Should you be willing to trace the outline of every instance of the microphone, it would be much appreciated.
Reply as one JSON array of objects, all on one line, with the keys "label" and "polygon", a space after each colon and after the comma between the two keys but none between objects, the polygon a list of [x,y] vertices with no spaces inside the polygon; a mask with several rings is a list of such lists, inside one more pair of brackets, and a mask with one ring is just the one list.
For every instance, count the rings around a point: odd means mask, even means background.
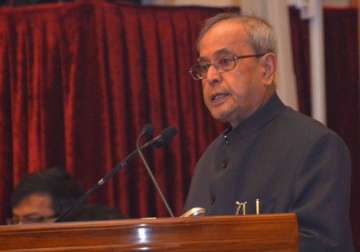
[{"label": "microphone", "polygon": [[[168,143],[170,142],[173,137],[177,134],[177,129],[172,127],[167,127],[169,128],[164,129],[161,134],[155,137],[141,146],[141,149],[145,149],[146,148],[150,145],[152,145],[156,148],[164,147]],[[145,126],[144,128],[148,127],[149,126]],[[145,131],[145,129],[142,130]],[[139,138],[140,140],[140,137]]]},{"label": "microphone", "polygon": [[[71,213],[72,213],[80,207],[90,195],[103,185],[115,175],[123,168],[128,165],[128,162],[144,149],[145,149],[151,146],[160,147],[164,146],[173,138],[178,131],[174,128],[169,127],[162,131],[162,133],[139,147],[137,146],[136,150],[133,151],[129,154],[119,163],[114,167],[102,178],[93,186],[87,191],[69,208],[62,214],[56,218],[54,222],[58,222],[62,221]],[[144,136],[146,134],[151,136],[153,131],[152,126],[148,124],[143,129],[140,135]]]},{"label": "microphone", "polygon": [[[149,123],[147,124],[145,124],[140,133],[138,138],[142,138],[144,136],[152,137],[154,129],[153,128],[151,124]],[[159,136],[156,137],[159,138]]]},{"label": "microphone", "polygon": [[[141,159],[151,180],[157,191],[170,216],[174,218],[174,215],[172,211],[157,182],[151,170],[149,165],[144,156],[141,149],[140,142],[141,138],[149,132],[150,132],[149,125],[145,125],[145,126],[142,131],[143,134],[139,135],[136,142],[136,146],[139,156]],[[168,143],[177,132],[178,131],[174,128],[169,127],[164,130],[158,137],[153,138],[150,142],[155,141],[152,143],[154,147],[158,148],[163,146]]]}]

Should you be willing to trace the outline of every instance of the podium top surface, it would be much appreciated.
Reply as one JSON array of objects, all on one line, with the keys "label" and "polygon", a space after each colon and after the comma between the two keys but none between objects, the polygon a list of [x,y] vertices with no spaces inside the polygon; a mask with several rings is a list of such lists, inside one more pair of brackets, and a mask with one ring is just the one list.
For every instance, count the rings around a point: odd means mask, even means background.
[{"label": "podium top surface", "polygon": [[0,251],[95,251],[229,251],[271,251],[275,252],[298,251],[298,227],[295,214],[270,214],[267,215],[229,216],[197,217],[181,218],[133,219],[109,221],[78,222],[22,225],[0,226]]}]

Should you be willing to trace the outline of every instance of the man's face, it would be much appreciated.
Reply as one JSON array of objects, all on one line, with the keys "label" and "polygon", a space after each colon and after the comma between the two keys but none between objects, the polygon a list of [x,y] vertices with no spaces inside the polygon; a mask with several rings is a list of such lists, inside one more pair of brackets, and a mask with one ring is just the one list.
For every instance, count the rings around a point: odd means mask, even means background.
[{"label": "man's face", "polygon": [[47,194],[39,193],[33,193],[25,198],[16,206],[12,209],[13,217],[13,223],[24,224],[44,222],[50,222],[54,221],[54,217],[55,213],[53,209],[51,197]]},{"label": "man's face", "polygon": [[[260,58],[252,57],[237,60],[235,68],[227,72],[220,73],[213,65],[209,67],[206,77],[202,80],[203,94],[204,102],[214,118],[224,122],[229,122],[234,128],[244,119],[250,115],[268,99],[271,95],[268,88],[272,84],[273,78],[269,79],[265,72],[267,67],[268,60],[263,58],[269,57],[266,55]],[[247,34],[241,23],[235,20],[220,21],[207,31],[200,41],[199,48],[200,60],[204,60],[212,62],[222,56],[233,55],[239,56],[256,54],[253,49],[249,44]]]}]

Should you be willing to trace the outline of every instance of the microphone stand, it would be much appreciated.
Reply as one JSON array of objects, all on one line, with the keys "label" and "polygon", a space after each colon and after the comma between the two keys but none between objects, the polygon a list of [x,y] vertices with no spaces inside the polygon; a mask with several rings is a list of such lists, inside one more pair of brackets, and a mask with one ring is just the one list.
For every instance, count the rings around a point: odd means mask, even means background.
[{"label": "microphone stand", "polygon": [[[102,178],[92,187],[87,191],[69,208],[62,214],[54,220],[56,221],[54,222],[60,222],[64,220],[67,216],[81,206],[90,195],[109,180],[123,168],[127,166],[129,161],[136,156],[137,152],[137,150],[135,150],[129,154],[124,160],[119,163],[109,172]],[[141,148],[145,148],[149,146],[149,145],[145,146],[145,145]]]},{"label": "microphone stand", "polygon": [[168,212],[171,217],[175,217],[170,207],[161,190],[152,172],[148,163],[145,158],[141,149],[142,149],[140,145],[140,141],[143,136],[147,134],[146,130],[143,130],[142,134],[140,134],[136,141],[136,146],[138,154],[141,159],[152,182],[160,196],[160,197]]},{"label": "microphone stand", "polygon": [[[54,222],[58,222],[62,221],[71,213],[81,206],[90,195],[109,180],[123,168],[127,166],[129,161],[135,157],[137,153],[142,154],[141,150],[153,145],[155,147],[161,147],[165,144],[170,141],[172,137],[176,134],[176,129],[172,128],[167,128],[158,136],[147,142],[140,147],[137,141],[137,149],[128,154],[127,156],[102,178],[91,188],[86,192],[69,208],[62,214],[56,218]],[[148,135],[149,125],[147,130],[143,129],[141,136],[147,133]],[[160,194],[163,198],[163,196],[160,190]],[[170,209],[171,217],[173,215]]]}]

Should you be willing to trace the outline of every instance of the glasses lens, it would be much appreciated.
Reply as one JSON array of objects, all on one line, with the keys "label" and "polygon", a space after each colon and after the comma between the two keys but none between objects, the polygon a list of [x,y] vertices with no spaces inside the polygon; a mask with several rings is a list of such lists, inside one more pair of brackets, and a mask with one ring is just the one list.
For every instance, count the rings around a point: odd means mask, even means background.
[{"label": "glasses lens", "polygon": [[209,67],[209,64],[207,63],[200,63],[193,65],[190,70],[190,72],[192,76],[195,80],[199,80],[204,78],[206,74]]},{"label": "glasses lens", "polygon": [[214,63],[217,67],[217,69],[221,72],[229,71],[233,69],[235,66],[235,58],[233,57],[228,56],[226,57],[222,57],[216,60],[216,62]]},{"label": "glasses lens", "polygon": [[49,217],[43,216],[31,216],[29,217],[21,218],[15,217],[6,219],[6,222],[8,225],[25,224],[41,223],[48,222],[52,222],[57,218],[53,216],[47,216]]}]

